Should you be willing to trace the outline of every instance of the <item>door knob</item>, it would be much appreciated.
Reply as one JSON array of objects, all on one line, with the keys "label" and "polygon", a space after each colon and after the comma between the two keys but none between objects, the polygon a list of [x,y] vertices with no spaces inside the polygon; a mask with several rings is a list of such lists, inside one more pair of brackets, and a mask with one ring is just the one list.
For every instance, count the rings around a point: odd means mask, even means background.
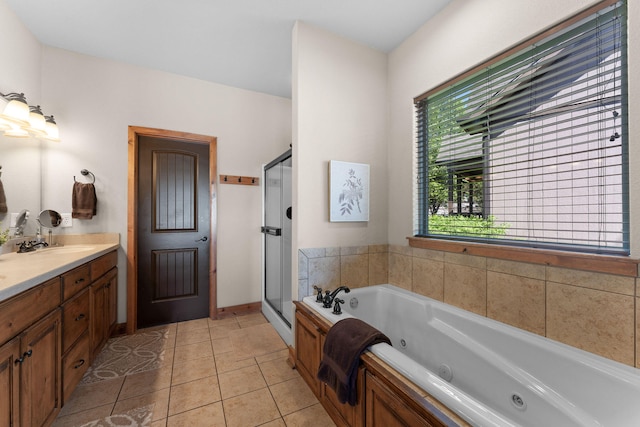
[{"label": "door knob", "polygon": [[204,236],[201,238],[194,241],[197,242],[201,241],[205,242],[209,239],[208,238],[207,236]]}]

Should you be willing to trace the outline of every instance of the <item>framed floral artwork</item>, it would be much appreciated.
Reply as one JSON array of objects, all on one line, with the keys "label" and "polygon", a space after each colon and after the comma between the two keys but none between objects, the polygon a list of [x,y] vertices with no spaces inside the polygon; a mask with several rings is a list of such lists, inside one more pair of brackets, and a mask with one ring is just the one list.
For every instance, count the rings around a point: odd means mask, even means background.
[{"label": "framed floral artwork", "polygon": [[330,222],[365,222],[369,220],[369,164],[354,163],[331,160],[329,163],[329,175],[330,197],[329,207],[330,213]]}]

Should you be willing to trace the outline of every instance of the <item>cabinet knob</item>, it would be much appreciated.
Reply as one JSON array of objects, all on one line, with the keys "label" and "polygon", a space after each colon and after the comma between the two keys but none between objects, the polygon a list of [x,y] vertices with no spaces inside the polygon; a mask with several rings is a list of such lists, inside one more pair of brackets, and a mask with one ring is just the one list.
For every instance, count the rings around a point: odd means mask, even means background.
[{"label": "cabinet knob", "polygon": [[79,321],[85,318],[85,315],[82,313],[78,315],[75,319],[77,321]]},{"label": "cabinet knob", "polygon": [[26,357],[31,357],[32,355],[32,349],[29,350],[23,354],[23,358]]},{"label": "cabinet knob", "polygon": [[83,278],[81,278],[77,280],[76,279],[75,284],[79,284],[85,281],[85,279]]},{"label": "cabinet knob", "polygon": [[84,365],[85,361],[84,359],[80,359],[76,365],[75,364],[74,369],[77,369]]},{"label": "cabinet knob", "polygon": [[24,357],[19,357],[21,358],[17,358],[14,363],[16,365],[20,364],[24,361]]}]

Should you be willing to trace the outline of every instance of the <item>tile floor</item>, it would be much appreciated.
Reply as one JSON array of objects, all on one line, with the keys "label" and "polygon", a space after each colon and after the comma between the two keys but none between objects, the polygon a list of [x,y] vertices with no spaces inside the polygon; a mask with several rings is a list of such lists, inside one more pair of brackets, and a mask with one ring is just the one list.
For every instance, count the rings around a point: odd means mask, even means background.
[{"label": "tile floor", "polygon": [[144,426],[159,427],[200,426],[250,427],[335,426],[297,371],[286,363],[288,352],[287,346],[261,313],[219,320],[201,319],[142,330],[135,335],[111,339],[63,408],[53,427],[82,426]]}]

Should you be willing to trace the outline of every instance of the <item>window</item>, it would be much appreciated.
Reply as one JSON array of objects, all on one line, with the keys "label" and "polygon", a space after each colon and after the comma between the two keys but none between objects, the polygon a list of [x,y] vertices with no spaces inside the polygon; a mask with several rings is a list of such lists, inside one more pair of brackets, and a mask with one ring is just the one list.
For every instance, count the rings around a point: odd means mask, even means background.
[{"label": "window", "polygon": [[417,130],[417,236],[425,236],[600,253],[625,254],[629,251],[626,60],[626,4],[608,1],[593,8],[435,89],[416,98]]}]

